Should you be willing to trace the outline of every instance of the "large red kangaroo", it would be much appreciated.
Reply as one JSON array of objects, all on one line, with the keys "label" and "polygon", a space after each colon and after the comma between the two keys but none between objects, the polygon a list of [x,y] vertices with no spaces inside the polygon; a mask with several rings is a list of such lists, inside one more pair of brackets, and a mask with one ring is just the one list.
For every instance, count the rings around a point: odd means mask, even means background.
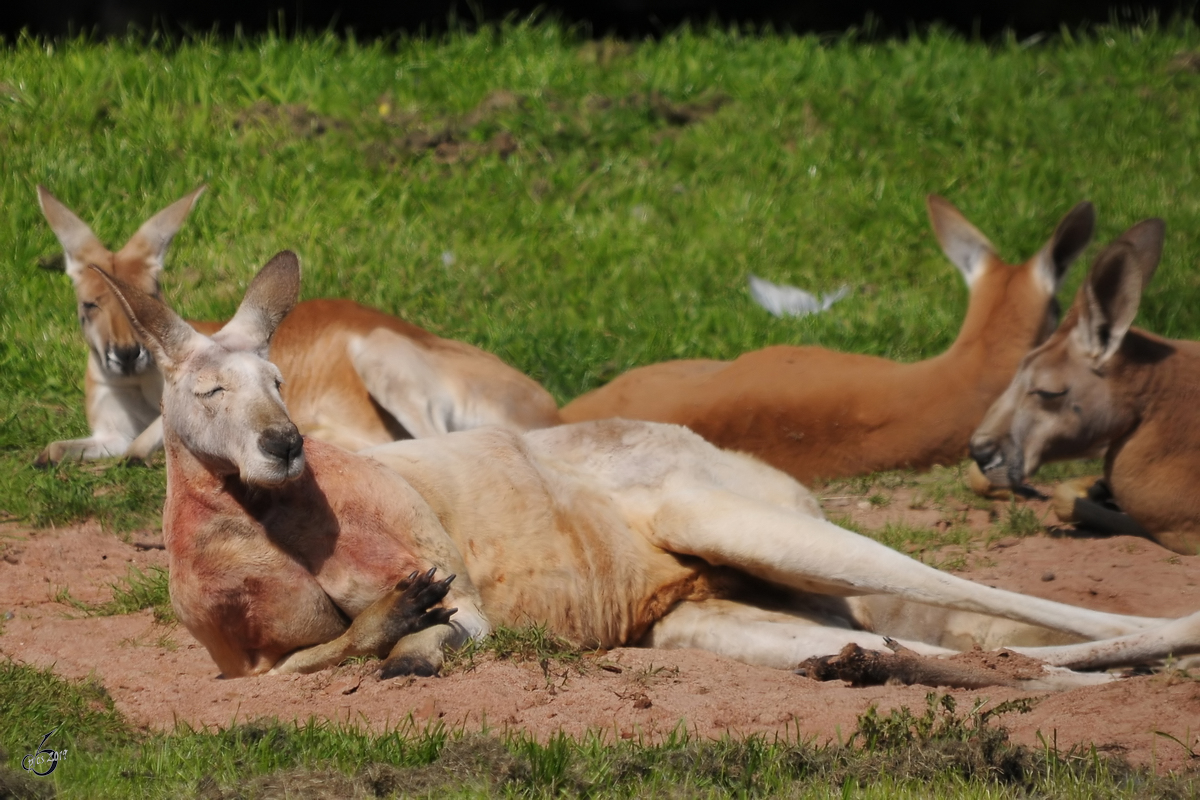
[{"label": "large red kangaroo", "polygon": [[[296,255],[284,251],[267,264],[251,284],[233,320],[209,338],[198,333],[155,298],[96,269],[164,373],[163,410],[167,481],[163,527],[170,568],[171,602],[180,620],[206,648],[227,678],[273,672],[310,672],[365,653],[387,656],[381,675],[437,672],[445,649],[485,636],[493,625],[536,624],[582,646],[608,648],[640,642],[651,646],[700,648],[748,662],[788,669],[838,653],[849,644],[880,651],[897,641],[930,658],[967,646],[1010,646],[1055,666],[1093,670],[1200,651],[1200,612],[1172,621],[1098,612],[988,587],[942,572],[823,519],[813,496],[801,484],[748,456],[720,450],[681,427],[614,419],[522,433],[496,426],[388,444],[357,454],[301,436],[282,403],[279,369],[264,359],[277,327],[295,304],[301,280]],[[1115,681],[1116,676],[1047,668],[1011,682],[1030,690]],[[998,681],[986,671],[968,685]],[[434,570],[458,577],[435,582]],[[1096,640],[1054,645],[1063,638]]]},{"label": "large red kangaroo", "polygon": [[721,447],[749,452],[803,482],[905,467],[922,469],[963,459],[971,432],[1011,379],[1023,355],[1049,335],[1057,321],[1056,293],[1068,268],[1088,244],[1094,231],[1094,206],[1083,201],[1061,220],[1048,244],[1019,267],[1001,262],[992,244],[945,199],[931,194],[926,201],[931,222],[945,255],[961,270],[971,293],[966,317],[955,344],[938,357],[912,364],[812,347],[776,346],[748,353],[731,362],[708,360],[671,361],[635,369],[567,405],[560,413],[566,422],[617,417],[683,424]]}]

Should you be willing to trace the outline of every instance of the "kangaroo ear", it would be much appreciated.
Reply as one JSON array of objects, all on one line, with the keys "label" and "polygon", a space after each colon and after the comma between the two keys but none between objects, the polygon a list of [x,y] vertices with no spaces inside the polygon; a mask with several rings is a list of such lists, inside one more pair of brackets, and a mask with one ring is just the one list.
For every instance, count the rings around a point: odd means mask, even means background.
[{"label": "kangaroo ear", "polygon": [[1094,234],[1095,222],[1095,210],[1093,204],[1084,200],[1070,210],[1060,221],[1051,238],[1036,256],[1038,274],[1051,295],[1056,295],[1071,265],[1083,252],[1089,244]]},{"label": "kangaroo ear", "polygon": [[95,265],[90,265],[91,269],[103,278],[110,288],[140,339],[151,350],[159,367],[169,376],[188,356],[203,337],[158,299],[110,275]]},{"label": "kangaroo ear", "polygon": [[994,256],[995,249],[991,242],[976,228],[947,200],[935,194],[929,194],[927,198],[927,210],[934,231],[944,253],[959,268],[969,289],[981,273],[987,259]]},{"label": "kangaroo ear", "polygon": [[1147,286],[1155,273],[1161,258],[1165,235],[1165,222],[1158,218],[1151,218],[1137,223],[1122,234],[1118,241],[1127,242],[1133,246],[1136,254],[1136,264],[1142,275],[1142,289]]},{"label": "kangaroo ear", "polygon": [[107,261],[109,252],[85,223],[43,186],[37,185],[39,204],[47,221],[63,249],[65,257],[63,269],[74,280],[78,280],[91,261]]},{"label": "kangaroo ear", "polygon": [[1095,367],[1102,366],[1118,350],[1137,313],[1143,288],[1156,268],[1161,255],[1165,227],[1161,220],[1153,219],[1136,224],[1101,253],[1079,293],[1079,322],[1075,330]]},{"label": "kangaroo ear", "polygon": [[271,339],[278,325],[297,303],[300,287],[300,265],[295,253],[285,250],[274,256],[259,272],[252,281],[235,316],[212,338],[228,349],[253,351],[266,359]]},{"label": "kangaroo ear", "polygon": [[143,261],[150,269],[152,277],[157,278],[163,267],[165,256],[171,242],[206,187],[202,185],[157,213],[144,223],[122,248],[118,255],[126,259]]}]

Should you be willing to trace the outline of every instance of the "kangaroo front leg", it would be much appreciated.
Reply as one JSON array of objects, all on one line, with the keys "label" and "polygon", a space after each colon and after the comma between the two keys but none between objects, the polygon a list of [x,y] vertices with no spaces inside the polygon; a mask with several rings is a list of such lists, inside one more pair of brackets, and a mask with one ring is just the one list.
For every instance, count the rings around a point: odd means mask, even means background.
[{"label": "kangaroo front leg", "polygon": [[415,572],[362,612],[342,635],[329,642],[292,652],[275,664],[268,674],[309,673],[339,664],[351,656],[373,655],[382,658],[404,637],[434,627],[446,626],[457,609],[429,608],[445,597],[455,576],[451,575],[441,581],[433,581],[434,573],[433,568],[422,575]]},{"label": "kangaroo front leg", "polygon": [[697,556],[714,565],[734,567],[771,582],[814,593],[836,595],[891,594],[922,603],[1003,617],[1073,634],[1088,639],[1112,638],[1160,625],[1166,620],[1103,613],[975,584],[927,566],[874,541],[822,520],[711,487],[691,485],[668,490],[649,524],[649,537],[654,544],[673,553]]},{"label": "kangaroo front leg", "polygon": [[459,606],[459,612],[447,624],[434,626],[398,641],[381,668],[380,679],[386,679],[406,675],[431,676],[439,672],[444,662],[445,650],[461,648],[471,640],[480,640],[490,633],[491,628],[478,605],[472,602],[470,598],[458,597],[455,601]]},{"label": "kangaroo front leg", "polygon": [[148,462],[152,454],[163,448],[163,421],[160,415],[140,434],[136,437],[126,450],[125,455],[127,459],[137,461]]},{"label": "kangaroo front leg", "polygon": [[87,461],[124,455],[130,443],[130,439],[120,434],[112,433],[98,433],[88,438],[52,442],[40,452],[34,462],[36,467],[45,467],[65,461]]}]

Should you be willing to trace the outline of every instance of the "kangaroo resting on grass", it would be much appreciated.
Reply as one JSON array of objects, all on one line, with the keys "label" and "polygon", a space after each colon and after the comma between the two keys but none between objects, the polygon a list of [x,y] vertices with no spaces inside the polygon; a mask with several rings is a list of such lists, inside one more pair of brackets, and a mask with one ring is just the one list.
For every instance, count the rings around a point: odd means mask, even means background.
[{"label": "kangaroo resting on grass", "polygon": [[[272,353],[286,380],[283,393],[302,433],[353,450],[402,438],[423,437],[490,424],[525,430],[559,424],[556,401],[538,384],[493,355],[461,342],[443,339],[407,322],[347,300],[312,300],[300,303],[275,335]],[[42,211],[65,251],[65,270],[74,283],[80,320],[89,351],[85,385],[85,402],[91,437],[50,443],[36,459],[39,466],[71,458],[83,460],[119,456],[146,459],[163,445],[159,415],[162,377],[151,353],[137,339],[122,311],[112,300],[106,283],[86,267],[91,264],[159,298],[159,278],[167,248],[201,193],[203,186],[153,216],[115,253],[108,250],[85,223],[43,187],[37,187]],[[194,322],[195,328],[209,334],[220,329],[222,322]]]},{"label": "kangaroo resting on grass", "polygon": [[[784,668],[839,653],[847,644],[883,651],[895,635],[914,653],[932,657],[963,647],[1073,640],[1078,643],[1016,648],[1057,667],[1096,669],[1200,651],[1200,613],[1174,621],[1101,613],[983,586],[946,574],[824,520],[812,494],[788,476],[743,454],[720,450],[682,427],[614,419],[523,433],[497,427],[382,445],[360,455],[299,435],[279,392],[280,371],[265,358],[273,331],[297,300],[300,267],[294,255],[283,251],[254,278],[233,320],[209,338],[197,332],[155,298],[98,270],[165,374],[163,405],[168,488],[163,523],[173,608],[184,625],[205,645],[225,677],[320,669],[360,652],[389,653],[381,675],[437,672],[445,649],[486,635],[492,625],[544,624],[550,632],[582,646],[698,647],[751,663]],[[1016,682],[1030,689],[1105,682],[1113,677],[1047,667],[1041,676]],[[427,608],[431,597],[442,590],[450,610]],[[431,570],[459,576],[433,584]]]},{"label": "kangaroo resting on grass", "polygon": [[560,414],[568,422],[617,417],[683,424],[719,446],[750,453],[806,484],[817,478],[837,478],[905,467],[922,469],[957,462],[965,456],[968,438],[988,408],[1009,383],[1023,355],[1049,335],[1057,321],[1056,293],[1068,268],[1092,239],[1095,211],[1090,203],[1080,203],[1061,220],[1049,242],[1030,261],[1015,267],[999,260],[993,245],[946,200],[931,194],[926,201],[932,226],[945,254],[960,269],[970,292],[969,306],[958,338],[945,354],[912,364],[815,347],[776,346],[744,354],[733,361],[693,360],[671,361],[637,368],[564,406]]},{"label": "kangaroo resting on grass", "polygon": [[1152,218],[1133,226],[1099,255],[1057,332],[1024,359],[1010,386],[994,404],[971,439],[971,453],[987,480],[996,487],[1018,487],[1046,461],[1083,457],[1106,446],[1104,480],[1122,515],[1090,497],[1079,497],[1064,513],[1096,530],[1127,534],[1139,528],[1164,547],[1188,555],[1200,554],[1200,421],[1197,393],[1200,389],[1200,343],[1165,339],[1131,326],[1144,291],[1160,261],[1164,236],[1164,222]]}]

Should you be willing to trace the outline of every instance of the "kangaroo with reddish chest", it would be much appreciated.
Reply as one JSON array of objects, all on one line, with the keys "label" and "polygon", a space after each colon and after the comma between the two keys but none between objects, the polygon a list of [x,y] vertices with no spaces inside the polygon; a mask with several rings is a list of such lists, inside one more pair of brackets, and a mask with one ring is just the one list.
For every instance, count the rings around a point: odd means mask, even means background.
[{"label": "kangaroo with reddish chest", "polygon": [[1180,553],[1200,555],[1200,499],[1194,489],[1200,477],[1200,417],[1195,403],[1200,380],[1200,342],[1166,339],[1132,326],[1144,290],[1159,265],[1165,229],[1161,220],[1150,219],[1133,226],[1099,255],[1060,327],[1047,342],[1027,355],[1006,392],[996,401],[971,438],[971,454],[990,484],[999,487],[1019,486],[1045,462],[1105,452],[1104,481],[1123,514],[1084,496],[1074,500],[1071,516],[1103,531],[1127,533],[1138,527],[1163,546]]},{"label": "kangaroo with reddish chest", "polygon": [[966,315],[957,340],[943,355],[913,364],[815,347],[777,346],[745,354],[731,362],[704,360],[671,361],[637,368],[566,405],[560,413],[566,422],[619,417],[686,425],[718,446],[750,453],[807,484],[815,479],[851,476],[898,468],[928,469],[931,465],[956,463],[966,455],[968,437],[994,399],[1005,389],[1025,353],[1048,336],[1057,321],[1055,294],[1069,266],[1091,241],[1095,213],[1090,203],[1077,204],[1060,222],[1049,242],[1024,265],[1008,265],[999,259],[992,244],[947,201],[933,194],[928,197],[929,218],[945,254],[960,270],[971,294]]},{"label": "kangaroo with reddish chest", "polygon": [[[538,625],[583,647],[699,647],[750,663],[786,668],[838,653],[849,644],[886,651],[893,635],[915,654],[933,657],[964,647],[1009,645],[1058,667],[1094,669],[1200,651],[1200,613],[1174,621],[1092,611],[983,586],[946,574],[824,520],[814,497],[794,479],[743,454],[720,450],[683,427],[613,419],[522,433],[495,427],[381,445],[358,455],[299,435],[278,392],[280,371],[265,358],[272,333],[296,301],[300,271],[294,255],[284,252],[271,261],[252,282],[234,319],[210,338],[198,333],[154,298],[97,270],[164,372],[163,415],[168,486],[163,522],[173,608],[227,677],[317,669],[364,650],[388,655],[381,674],[436,673],[446,648],[486,635],[493,625]],[[1050,668],[1019,685],[1046,689],[1106,681],[1113,676]],[[434,583],[430,569],[459,577]]]}]

